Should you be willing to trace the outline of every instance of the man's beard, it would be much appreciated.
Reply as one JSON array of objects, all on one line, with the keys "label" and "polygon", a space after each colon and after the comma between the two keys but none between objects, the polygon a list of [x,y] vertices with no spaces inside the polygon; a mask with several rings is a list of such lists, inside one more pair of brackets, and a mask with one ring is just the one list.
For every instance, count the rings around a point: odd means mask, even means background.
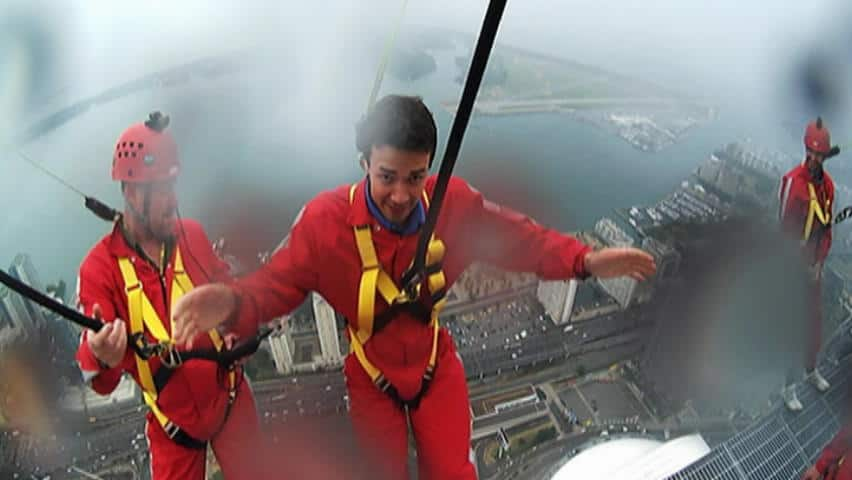
[{"label": "man's beard", "polygon": [[821,162],[815,161],[808,167],[812,176],[817,180],[822,180],[824,171],[823,166]]},{"label": "man's beard", "polygon": [[165,243],[171,243],[175,241],[176,235],[175,226],[173,220],[169,227],[164,225],[164,228],[160,229],[149,228],[149,231],[154,238],[158,241]]}]

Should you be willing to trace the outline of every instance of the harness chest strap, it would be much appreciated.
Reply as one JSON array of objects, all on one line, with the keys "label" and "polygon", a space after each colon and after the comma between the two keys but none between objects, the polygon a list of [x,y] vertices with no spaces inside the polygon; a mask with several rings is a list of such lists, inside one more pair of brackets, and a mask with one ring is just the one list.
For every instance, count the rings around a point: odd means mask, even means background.
[{"label": "harness chest strap", "polygon": [[802,243],[806,243],[810,237],[813,229],[814,217],[824,226],[828,226],[831,221],[831,200],[826,198],[825,210],[822,209],[817,197],[815,189],[812,183],[808,182],[809,200],[808,205],[808,213],[803,236]]},{"label": "harness chest strap", "polygon": [[[378,291],[389,307],[418,300],[409,298],[404,291],[400,291],[390,276],[381,268],[372,239],[370,225],[354,226],[354,234],[362,265],[362,274],[359,286],[358,319],[358,330],[349,327],[351,349],[359,362],[375,384],[383,391],[387,391],[392,387],[381,372],[366,356],[363,346],[372,335],[375,309],[375,299]],[[430,272],[427,278],[427,285],[434,301],[430,316],[430,324],[432,328],[432,347],[424,378],[427,382],[431,379],[437,360],[437,347],[440,328],[438,320],[439,314],[446,302],[445,295],[446,278],[439,266],[445,252],[445,245],[433,235],[429,244],[426,262]],[[350,205],[354,199],[356,185],[352,185],[349,192]],[[424,191],[423,198],[427,208],[429,203],[428,197]]]},{"label": "harness chest strap", "polygon": [[[146,329],[159,342],[171,342],[171,338],[155,309],[145,294],[136,274],[135,270],[129,258],[124,257],[118,259],[119,267],[124,281],[127,301],[131,334],[141,333]],[[143,392],[143,398],[162,427],[168,433],[175,431],[175,426],[161,410],[157,404],[158,392],[151,371],[149,362],[135,355],[138,376]],[[177,302],[186,293],[195,288],[185,271],[180,252],[177,248],[171,293],[170,306],[173,309]],[[223,347],[223,341],[217,330],[213,329],[208,332],[209,336],[217,351]],[[229,373],[230,400],[233,401],[236,383],[236,373],[232,369]],[[159,368],[167,368],[164,364]],[[171,326],[174,332],[173,320]]]}]

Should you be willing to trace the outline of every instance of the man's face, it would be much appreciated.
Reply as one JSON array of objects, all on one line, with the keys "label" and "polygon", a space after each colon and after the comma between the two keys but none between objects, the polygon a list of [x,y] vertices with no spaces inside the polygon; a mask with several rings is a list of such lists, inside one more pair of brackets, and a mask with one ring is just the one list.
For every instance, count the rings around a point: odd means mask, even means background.
[{"label": "man's face", "polygon": [[125,196],[136,212],[145,215],[145,199],[146,191],[150,192],[147,214],[148,227],[156,239],[163,241],[171,240],[175,235],[177,212],[177,199],[175,191],[175,179],[142,184],[128,184],[125,192]]},{"label": "man's face", "polygon": [[421,152],[401,150],[391,146],[374,146],[371,151],[368,170],[372,199],[386,219],[394,223],[403,223],[416,207],[421,197],[425,184],[430,156],[430,152]]}]

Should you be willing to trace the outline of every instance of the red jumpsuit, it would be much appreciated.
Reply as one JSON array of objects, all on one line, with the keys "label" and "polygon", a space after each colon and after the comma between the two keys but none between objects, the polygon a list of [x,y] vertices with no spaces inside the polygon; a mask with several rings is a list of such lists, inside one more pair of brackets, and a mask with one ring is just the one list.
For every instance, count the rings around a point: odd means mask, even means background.
[{"label": "red jumpsuit", "polygon": [[[264,268],[233,283],[240,303],[240,317],[235,329],[241,336],[252,334],[260,323],[285,314],[300,305],[311,290],[320,294],[357,329],[358,290],[363,268],[352,229],[355,225],[371,224],[373,241],[381,267],[397,284],[413,258],[419,235],[401,236],[381,227],[368,210],[364,179],[358,185],[350,202],[348,185],[321,194],[306,205],[291,229],[289,237]],[[486,262],[511,271],[534,272],[545,279],[563,279],[586,275],[583,260],[590,248],[570,236],[542,227],[527,217],[488,201],[459,178],[452,178],[434,234],[447,245],[442,267],[449,287],[472,261]],[[470,444],[471,422],[465,372],[449,333],[443,327],[439,333],[437,371],[418,408],[409,412],[418,453],[419,479],[473,479],[477,477]],[[402,410],[386,395],[379,391],[353,354],[346,358],[344,369],[350,400],[350,413],[360,444],[392,479],[407,478],[407,424]],[[432,328],[405,311],[400,313],[385,327],[369,339],[364,347],[368,359],[376,365],[407,400],[417,394],[432,349]],[[388,306],[379,296],[374,304],[376,316]],[[433,176],[426,180],[426,192],[431,196],[437,178]]]},{"label": "red jumpsuit", "polygon": [[[783,228],[791,237],[802,243],[802,254],[807,266],[822,265],[829,253],[832,239],[832,211],[834,200],[834,184],[827,171],[823,171],[821,180],[814,177],[804,163],[790,170],[782,179],[779,194],[779,216]],[[820,347],[822,322],[821,277],[817,275],[813,280],[809,294],[809,301],[811,313],[811,322],[809,326],[810,338],[805,366],[807,371],[813,370]],[[812,213],[811,229],[806,239],[806,225],[812,205],[809,184],[813,186],[816,201],[821,211]],[[827,220],[827,225],[819,219],[821,213]]]},{"label": "red jumpsuit", "polygon": [[[217,371],[215,362],[192,360],[177,368],[158,396],[158,404],[162,412],[188,435],[202,441],[209,440],[226,479],[259,479],[256,445],[261,445],[259,423],[251,389],[239,372],[237,376],[237,395],[226,418],[229,384],[226,376]],[[91,315],[94,304],[99,304],[106,323],[120,317],[127,323],[129,331],[127,298],[117,258],[130,258],[145,294],[158,314],[165,328],[170,331],[169,308],[175,257],[174,250],[161,278],[158,269],[130,246],[117,223],[113,231],[94,246],[81,264],[78,281],[79,304],[84,314]],[[151,474],[153,480],[203,480],[205,475],[206,449],[192,449],[175,443],[168,436],[149,410],[145,431],[150,446]],[[194,285],[228,280],[228,266],[216,257],[201,225],[185,218],[179,231],[179,246],[186,271]],[[103,370],[89,347],[84,330],[77,354],[79,366],[96,392],[106,395],[115,389],[123,373],[129,373],[140,384],[134,352],[129,347],[120,366]],[[214,348],[210,338],[206,334],[197,338],[196,348]],[[161,368],[159,358],[153,358],[150,363],[153,376]],[[212,278],[207,279],[195,259]]]},{"label": "red jumpsuit", "polygon": [[848,458],[852,450],[852,425],[848,425],[842,428],[829,444],[825,447],[815,463],[816,469],[824,476],[824,480],[852,480],[852,457]]}]

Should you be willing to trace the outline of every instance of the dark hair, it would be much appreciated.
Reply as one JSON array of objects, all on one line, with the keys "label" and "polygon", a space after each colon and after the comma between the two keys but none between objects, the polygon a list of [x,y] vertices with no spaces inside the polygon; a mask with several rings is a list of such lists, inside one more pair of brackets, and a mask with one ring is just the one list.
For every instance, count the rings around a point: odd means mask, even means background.
[{"label": "dark hair", "polygon": [[420,97],[416,96],[388,95],[379,100],[369,112],[356,124],[356,148],[363,156],[368,161],[372,147],[387,145],[401,150],[417,152],[430,152],[429,166],[431,167],[437,145],[437,129],[433,116]]}]

